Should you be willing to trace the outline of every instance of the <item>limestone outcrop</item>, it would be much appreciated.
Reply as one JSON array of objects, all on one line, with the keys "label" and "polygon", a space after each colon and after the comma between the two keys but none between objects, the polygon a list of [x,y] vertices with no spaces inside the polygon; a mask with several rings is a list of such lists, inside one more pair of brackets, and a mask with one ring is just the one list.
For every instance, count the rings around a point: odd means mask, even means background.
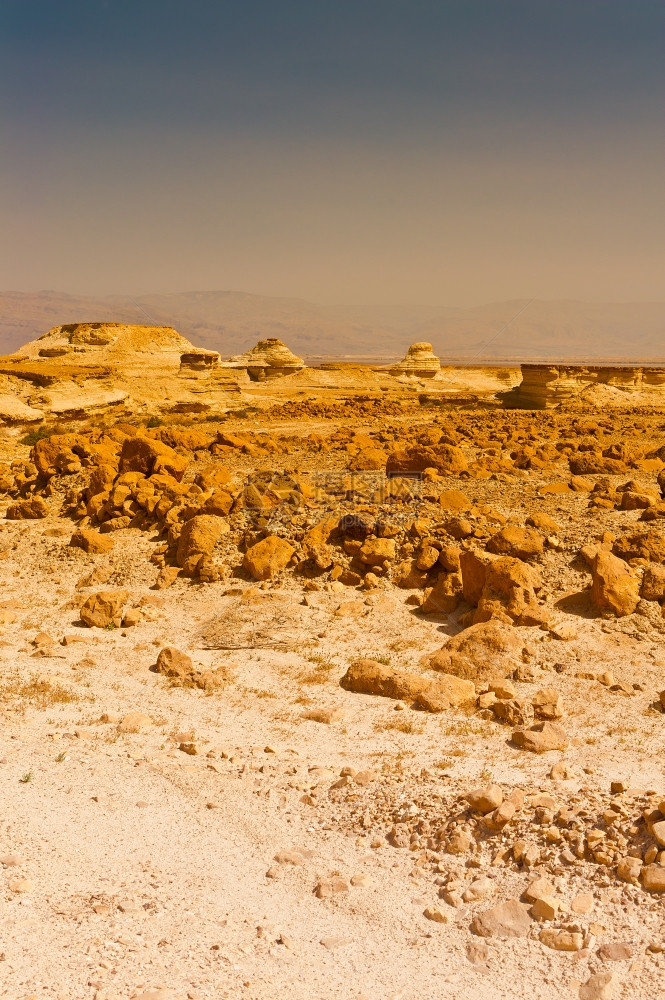
[{"label": "limestone outcrop", "polygon": [[660,403],[665,397],[665,367],[625,366],[572,366],[537,364],[522,364],[521,369],[521,383],[502,395],[503,405],[508,408],[541,409],[553,408],[576,401],[605,406],[630,406],[642,403]]},{"label": "limestone outcrop", "polygon": [[432,344],[425,342],[417,342],[410,346],[404,359],[389,371],[394,376],[409,376],[419,378],[433,378],[440,370],[440,359],[433,353]]},{"label": "limestone outcrop", "polygon": [[14,354],[0,359],[0,420],[5,423],[37,422],[50,418],[79,419],[108,411],[119,418],[130,415],[159,415],[173,413],[223,413],[241,394],[235,374],[221,369],[217,352],[198,350],[172,327],[163,327],[102,322],[73,324],[55,327]]},{"label": "limestone outcrop", "polygon": [[296,373],[305,367],[303,359],[293,354],[287,346],[280,340],[276,338],[270,338],[260,341],[249,351],[244,354],[233,357],[227,362],[223,363],[225,367],[240,369],[245,369],[252,381],[263,381]]}]

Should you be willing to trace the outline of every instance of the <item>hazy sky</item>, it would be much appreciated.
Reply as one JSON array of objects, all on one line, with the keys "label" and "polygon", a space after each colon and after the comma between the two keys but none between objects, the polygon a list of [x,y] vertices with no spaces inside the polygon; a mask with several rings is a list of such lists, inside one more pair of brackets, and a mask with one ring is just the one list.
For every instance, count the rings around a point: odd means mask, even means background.
[{"label": "hazy sky", "polygon": [[95,293],[233,289],[335,302],[421,302],[462,306],[503,298],[663,299],[665,209],[663,124],[665,11],[661,0],[0,0],[0,289]]}]

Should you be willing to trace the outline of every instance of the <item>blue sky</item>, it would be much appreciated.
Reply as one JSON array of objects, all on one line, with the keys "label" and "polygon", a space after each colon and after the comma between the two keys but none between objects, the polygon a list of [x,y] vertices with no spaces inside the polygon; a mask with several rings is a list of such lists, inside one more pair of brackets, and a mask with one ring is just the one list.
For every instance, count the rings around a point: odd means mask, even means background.
[{"label": "blue sky", "polygon": [[1,286],[27,290],[47,287],[76,292],[153,291],[230,288],[335,301],[421,301],[454,305],[529,295],[601,299],[662,298],[664,10],[660,2],[502,0],[338,0],[334,2],[203,0],[3,0],[0,8],[0,217],[7,240],[0,249]]}]

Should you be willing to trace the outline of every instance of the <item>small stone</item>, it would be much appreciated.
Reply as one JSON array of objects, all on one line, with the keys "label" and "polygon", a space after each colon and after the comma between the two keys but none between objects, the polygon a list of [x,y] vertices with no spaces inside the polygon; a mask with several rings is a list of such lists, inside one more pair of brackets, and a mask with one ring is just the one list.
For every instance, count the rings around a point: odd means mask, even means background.
[{"label": "small stone", "polygon": [[531,913],[534,918],[540,920],[554,920],[559,910],[559,902],[551,896],[547,897],[544,896],[537,899],[531,908]]},{"label": "small stone", "polygon": [[583,946],[584,940],[583,935],[579,932],[561,930],[557,930],[553,928],[545,928],[540,933],[539,937],[540,941],[548,947],[555,950],[572,952],[580,950]]},{"label": "small stone", "polygon": [[189,755],[199,755],[199,749],[198,745],[194,742],[180,742],[179,745],[179,749],[180,751]]},{"label": "small stone", "polygon": [[371,876],[367,873],[359,873],[351,878],[350,882],[352,886],[364,888],[370,886],[372,882]]},{"label": "small stone", "polygon": [[473,810],[484,814],[488,813],[500,806],[503,801],[503,794],[501,789],[498,785],[494,784],[485,788],[477,789],[467,794],[466,799]]},{"label": "small stone", "polygon": [[600,958],[604,961],[625,961],[633,957],[633,950],[629,943],[623,942],[608,942],[601,946],[598,953]]},{"label": "small stone", "polygon": [[24,863],[22,858],[18,855],[12,854],[9,854],[0,856],[0,864],[6,867],[20,867]]},{"label": "small stone", "polygon": [[593,975],[580,987],[579,994],[580,1000],[611,1000],[616,994],[618,987],[618,981],[613,973],[606,972]]},{"label": "small stone", "polygon": [[594,905],[594,901],[593,896],[589,893],[581,893],[574,897],[571,903],[571,909],[573,913],[580,915],[586,915],[592,912]]},{"label": "small stone", "polygon": [[324,899],[337,894],[344,893],[349,891],[349,886],[345,879],[336,876],[330,878],[321,880],[317,885],[315,891],[316,896],[320,899]]},{"label": "small stone", "polygon": [[288,864],[296,866],[304,865],[305,859],[303,855],[297,851],[287,849],[279,851],[274,857],[275,861],[280,864]]},{"label": "small stone", "polygon": [[617,874],[620,879],[624,881],[636,884],[639,879],[642,869],[642,859],[629,856],[621,859],[617,866]]},{"label": "small stone", "polygon": [[449,916],[444,911],[437,907],[427,907],[424,911],[424,916],[431,921],[439,923],[449,923]]},{"label": "small stone", "polygon": [[485,964],[491,955],[490,949],[486,943],[482,941],[470,941],[467,946],[466,951],[466,956],[469,962],[473,964]]},{"label": "small stone", "polygon": [[462,896],[463,902],[474,902],[483,898],[493,892],[495,887],[493,880],[483,876],[474,880],[468,888],[463,892]]},{"label": "small stone", "polygon": [[10,880],[7,887],[13,892],[19,894],[31,891],[34,887],[32,882],[26,878],[22,878],[18,877]]},{"label": "small stone", "polygon": [[535,903],[538,899],[551,897],[554,893],[554,888],[550,882],[544,877],[539,877],[528,886],[524,893],[524,898],[531,903]]}]

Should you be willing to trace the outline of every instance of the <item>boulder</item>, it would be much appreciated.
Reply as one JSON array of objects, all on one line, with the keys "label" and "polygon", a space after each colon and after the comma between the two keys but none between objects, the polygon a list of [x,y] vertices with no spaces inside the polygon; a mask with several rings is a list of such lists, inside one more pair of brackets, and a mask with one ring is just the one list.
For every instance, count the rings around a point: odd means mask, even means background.
[{"label": "boulder", "polygon": [[601,612],[611,612],[619,618],[633,613],[639,602],[639,580],[623,560],[609,552],[599,551],[594,558],[592,566],[592,582],[590,595],[592,604]]},{"label": "boulder", "polygon": [[270,579],[286,568],[295,550],[289,542],[275,535],[270,535],[250,547],[245,554],[243,561],[243,567],[251,573],[257,580],[265,580]]},{"label": "boulder", "polygon": [[522,749],[537,753],[542,753],[554,750],[565,750],[568,746],[568,738],[564,729],[557,723],[545,721],[537,724],[527,729],[516,729],[512,735],[512,743]]},{"label": "boulder", "polygon": [[385,561],[394,559],[396,554],[396,543],[394,538],[382,538],[368,537],[364,542],[359,552],[359,557],[362,562],[367,565],[379,565]]},{"label": "boulder", "polygon": [[139,435],[125,439],[122,448],[120,458],[120,473],[138,471],[146,476],[166,474],[172,476],[180,483],[189,464],[189,458],[181,455],[167,445],[157,440]]},{"label": "boulder", "polygon": [[114,545],[114,540],[106,535],[100,535],[97,531],[90,529],[80,529],[72,534],[70,541],[70,546],[82,548],[86,553],[93,554],[102,554],[107,553],[113,549]]},{"label": "boulder", "polygon": [[442,711],[453,705],[472,704],[475,698],[475,684],[450,676],[431,678],[420,674],[398,671],[386,665],[367,659],[361,659],[353,662],[340,681],[340,686],[347,690],[357,693],[369,694],[401,700],[429,711]]},{"label": "boulder", "polygon": [[22,500],[10,505],[7,509],[6,514],[6,518],[11,520],[32,519],[41,519],[47,516],[49,512],[48,504],[39,496],[32,496],[32,497]]},{"label": "boulder", "polygon": [[632,532],[618,538],[615,542],[612,550],[615,555],[626,561],[637,560],[646,560],[656,563],[665,563],[665,535],[655,529]]},{"label": "boulder", "polygon": [[129,598],[128,590],[120,589],[112,591],[100,592],[90,595],[81,607],[80,612],[80,617],[83,622],[90,627],[105,628],[112,624],[119,628],[122,618],[122,611]]},{"label": "boulder", "polygon": [[426,614],[450,615],[458,606],[462,591],[462,579],[460,574],[452,573],[440,573],[434,585],[426,591],[424,600],[421,606],[421,611]]},{"label": "boulder", "polygon": [[523,560],[529,560],[543,554],[544,548],[544,538],[535,528],[515,525],[507,525],[491,537],[487,545],[487,551],[497,555],[511,556]]},{"label": "boulder", "polygon": [[538,571],[517,558],[503,556],[496,559],[488,566],[484,587],[474,617],[475,622],[487,621],[494,617],[506,621],[524,625],[533,625],[542,624],[547,618],[547,612],[537,604],[535,590],[540,588],[541,580]]},{"label": "boulder", "polygon": [[334,559],[334,549],[330,543],[332,534],[337,531],[338,521],[337,517],[327,517],[304,533],[302,544],[304,559],[312,560],[319,569],[324,570],[329,569]]},{"label": "boulder", "polygon": [[493,621],[488,621],[471,626],[450,639],[441,649],[427,657],[427,664],[433,669],[442,671],[464,678],[482,681],[505,676],[512,673],[520,660],[525,646],[516,631],[510,626]]},{"label": "boulder", "polygon": [[228,530],[228,522],[221,517],[209,514],[200,514],[184,522],[178,541],[176,559],[178,567],[183,567],[197,556],[211,555],[221,535]]},{"label": "boulder", "polygon": [[472,932],[480,936],[504,939],[526,937],[530,930],[532,922],[528,906],[513,898],[477,914],[473,919],[471,925]]}]

